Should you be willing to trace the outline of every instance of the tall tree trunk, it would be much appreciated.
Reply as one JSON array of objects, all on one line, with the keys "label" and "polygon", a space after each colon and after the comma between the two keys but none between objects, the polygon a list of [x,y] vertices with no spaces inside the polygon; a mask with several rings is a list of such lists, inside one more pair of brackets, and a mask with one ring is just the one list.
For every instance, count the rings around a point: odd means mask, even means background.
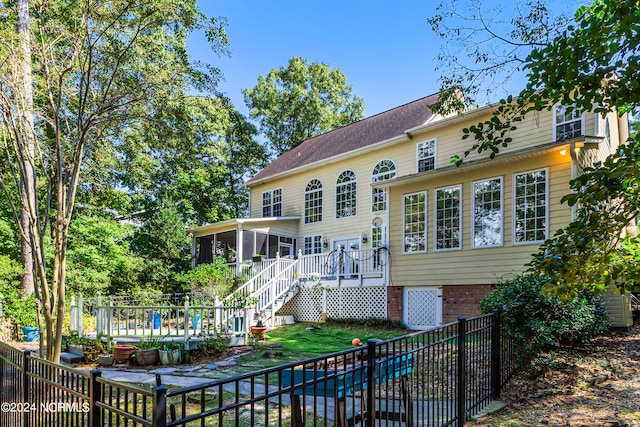
[{"label": "tall tree trunk", "polygon": [[21,174],[20,196],[21,202],[21,226],[22,230],[21,249],[22,264],[25,271],[21,280],[21,287],[26,295],[32,294],[35,290],[34,259],[34,247],[36,240],[33,234],[31,224],[37,211],[34,156],[34,116],[30,38],[29,29],[29,13],[27,0],[17,0],[17,30],[19,38],[19,47],[20,57],[18,63],[17,75],[20,90],[17,95],[19,128],[23,129],[21,133],[24,139],[20,141],[21,147],[21,154],[24,158],[24,168]]}]

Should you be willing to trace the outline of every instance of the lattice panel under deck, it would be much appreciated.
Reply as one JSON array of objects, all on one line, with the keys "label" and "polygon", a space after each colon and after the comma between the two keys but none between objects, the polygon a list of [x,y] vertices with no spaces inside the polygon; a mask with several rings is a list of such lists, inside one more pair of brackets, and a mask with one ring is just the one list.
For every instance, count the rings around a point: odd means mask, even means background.
[{"label": "lattice panel under deck", "polygon": [[386,303],[387,291],[386,287],[362,287],[346,288],[329,289],[327,297],[327,316],[330,318],[354,318],[358,319],[377,318],[386,319],[387,307]]},{"label": "lattice panel under deck", "polygon": [[[359,319],[374,318],[387,318],[387,287],[381,286],[379,287],[355,287],[333,288],[327,289],[327,317],[332,318],[355,318]],[[321,290],[303,288],[278,311],[278,315],[293,315],[296,321],[321,321],[323,296]]]}]

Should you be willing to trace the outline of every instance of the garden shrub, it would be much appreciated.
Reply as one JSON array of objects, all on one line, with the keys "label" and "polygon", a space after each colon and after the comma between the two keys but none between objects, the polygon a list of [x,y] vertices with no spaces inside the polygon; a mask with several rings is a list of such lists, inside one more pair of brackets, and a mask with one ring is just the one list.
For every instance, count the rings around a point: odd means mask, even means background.
[{"label": "garden shrub", "polygon": [[8,256],[0,255],[0,295],[2,306],[2,316],[11,321],[15,327],[38,327],[37,311],[34,294],[25,298],[20,287],[20,277],[23,270],[18,262],[9,258]]},{"label": "garden shrub", "polygon": [[576,344],[585,342],[607,330],[610,325],[602,296],[586,291],[574,299],[564,300],[555,296],[548,296],[543,293],[543,287],[548,280],[547,276],[520,275],[500,283],[493,292],[480,301],[481,312],[488,313],[495,309],[503,309],[503,317],[521,346],[525,360],[529,361],[537,354],[554,346],[559,342]]},{"label": "garden shrub", "polygon": [[177,276],[178,281],[184,284],[186,289],[195,294],[200,295],[206,299],[213,301],[216,297],[223,298],[231,293],[237,285],[234,272],[228,267],[225,260],[220,257],[216,257],[212,263],[201,264],[183,274]]}]

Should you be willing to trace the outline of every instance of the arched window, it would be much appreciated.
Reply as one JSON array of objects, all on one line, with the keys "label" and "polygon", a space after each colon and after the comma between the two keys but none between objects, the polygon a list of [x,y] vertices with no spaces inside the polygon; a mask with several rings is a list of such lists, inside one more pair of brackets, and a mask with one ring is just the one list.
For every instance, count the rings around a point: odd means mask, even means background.
[{"label": "arched window", "polygon": [[336,218],[342,218],[356,215],[357,211],[357,178],[355,173],[350,170],[346,170],[339,175],[336,184]]},{"label": "arched window", "polygon": [[[372,173],[372,182],[374,183],[384,181],[395,177],[397,173],[395,164],[392,160],[386,159],[376,164]],[[386,210],[386,189],[373,187],[372,190],[372,212],[381,212]]]},{"label": "arched window", "polygon": [[313,223],[322,221],[323,193],[323,187],[322,182],[317,179],[313,179],[307,183],[305,190],[305,206],[304,210],[305,220],[305,224]]}]

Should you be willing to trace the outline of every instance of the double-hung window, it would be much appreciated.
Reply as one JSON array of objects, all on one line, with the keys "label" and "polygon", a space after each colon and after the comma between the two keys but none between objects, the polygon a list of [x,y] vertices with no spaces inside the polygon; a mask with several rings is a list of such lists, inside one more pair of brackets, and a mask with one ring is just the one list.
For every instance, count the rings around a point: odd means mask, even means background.
[{"label": "double-hung window", "polygon": [[262,217],[271,217],[282,216],[282,189],[276,189],[268,191],[262,193]]},{"label": "double-hung window", "polygon": [[546,168],[513,175],[514,177],[514,244],[540,243],[545,241],[547,237],[548,211],[548,172]]},{"label": "double-hung window", "polygon": [[336,218],[343,218],[353,216],[355,216],[357,212],[357,180],[355,172],[350,170],[346,170],[339,175],[336,184]]},{"label": "double-hung window", "polygon": [[323,187],[322,182],[317,179],[313,179],[307,183],[305,190],[304,201],[305,205],[304,208],[305,224],[320,222],[322,221],[323,205]]},{"label": "double-hung window", "polygon": [[503,245],[503,182],[502,177],[498,177],[479,181],[473,182],[473,237],[472,241],[475,248],[498,246]]},{"label": "double-hung window", "polygon": [[436,168],[436,139],[431,139],[417,144],[417,172],[422,172],[432,170]]},{"label": "double-hung window", "polygon": [[562,141],[579,137],[584,135],[584,115],[575,109],[564,105],[554,105],[554,141]]},{"label": "double-hung window", "polygon": [[419,253],[427,251],[427,191],[404,195],[403,202],[403,253]]},{"label": "double-hung window", "polygon": [[445,250],[460,249],[462,245],[461,197],[462,189],[461,185],[451,186],[451,187],[436,189],[435,224],[435,250]]}]

